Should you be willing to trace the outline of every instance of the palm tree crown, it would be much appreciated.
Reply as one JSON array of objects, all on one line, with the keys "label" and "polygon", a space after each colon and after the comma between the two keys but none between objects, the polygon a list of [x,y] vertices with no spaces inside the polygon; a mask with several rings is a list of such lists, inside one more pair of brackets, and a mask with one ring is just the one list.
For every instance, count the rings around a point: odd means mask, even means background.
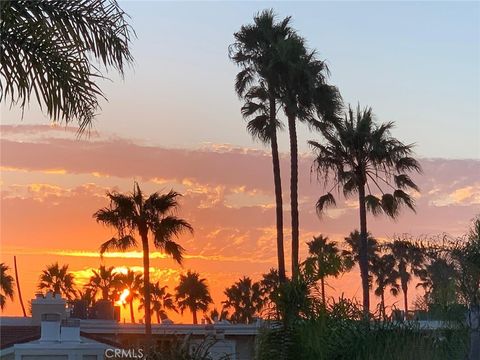
[{"label": "palm tree crown", "polygon": [[230,59],[243,69],[236,76],[235,89],[239,97],[243,98],[245,102],[241,110],[244,117],[249,120],[247,129],[252,136],[265,144],[270,144],[271,148],[276,207],[277,257],[280,281],[285,281],[285,266],[283,236],[283,208],[281,176],[277,137],[277,130],[281,125],[277,118],[276,102],[278,97],[279,83],[278,54],[277,47],[279,42],[293,35],[294,31],[289,27],[290,18],[286,18],[280,22],[275,22],[275,15],[272,10],[265,10],[254,17],[254,23],[250,25],[243,25],[240,30],[234,34],[235,42],[229,47]]},{"label": "palm tree crown", "polygon": [[103,300],[114,301],[116,296],[116,292],[118,289],[119,282],[118,273],[116,273],[114,267],[108,267],[101,265],[98,270],[92,270],[93,274],[90,278],[88,283],[86,284],[86,288],[92,291],[94,298],[99,292]]},{"label": "palm tree crown", "polygon": [[385,291],[387,287],[390,287],[390,291],[392,295],[397,296],[400,288],[397,282],[399,276],[398,272],[395,268],[395,257],[391,254],[382,254],[384,255],[375,256],[373,259],[371,268],[372,272],[375,277],[375,284],[376,286],[374,290],[375,295],[380,297],[381,300],[380,305],[380,315],[382,319],[386,319]]},{"label": "palm tree crown", "polygon": [[360,222],[360,233],[359,260],[362,280],[363,302],[365,317],[369,316],[368,256],[367,243],[367,210],[376,215],[384,214],[396,219],[403,205],[414,210],[414,200],[406,191],[412,189],[418,191],[418,187],[407,173],[413,171],[421,172],[421,168],[418,162],[412,157],[413,151],[413,145],[406,145],[389,134],[394,124],[390,122],[378,125],[374,122],[371,108],[366,108],[362,112],[358,106],[356,115],[350,107],[344,119],[320,126],[325,143],[314,141],[309,142],[315,153],[314,167],[317,172],[319,180],[323,181],[324,185],[330,187],[326,194],[321,196],[316,205],[317,212],[321,214],[325,208],[337,204],[332,192],[335,188],[342,189],[345,197],[358,194]]},{"label": "palm tree crown", "polygon": [[73,274],[68,272],[68,265],[60,266],[57,262],[45,268],[40,276],[40,281],[37,287],[41,290],[51,291],[55,294],[59,294],[65,296],[69,300],[74,299],[76,292],[74,288],[75,284]]},{"label": "palm tree crown", "polygon": [[129,304],[130,310],[131,322],[135,323],[134,311],[133,304],[134,300],[140,296],[141,291],[143,282],[143,278],[141,273],[136,273],[135,271],[128,269],[126,274],[121,273],[117,275],[118,289],[121,291],[128,290],[128,295],[125,300]]},{"label": "palm tree crown", "polygon": [[0,292],[1,290],[0,297],[0,309],[4,310],[6,303],[6,298],[9,297],[13,301],[14,292],[13,288],[14,284],[14,278],[8,274],[9,268],[6,264],[0,262]]},{"label": "palm tree crown", "polygon": [[0,36],[2,40],[0,44],[0,100],[7,95],[13,105],[18,103],[23,109],[33,94],[41,107],[45,107],[48,115],[55,121],[63,120],[68,123],[73,120],[77,120],[82,130],[90,124],[98,107],[98,97],[104,97],[101,90],[93,80],[103,76],[91,60],[94,59],[100,64],[106,67],[113,67],[123,75],[125,65],[131,63],[133,59],[129,48],[132,31],[126,20],[127,16],[114,0],[57,1],[53,4],[44,1],[4,0],[0,2]]},{"label": "palm tree crown", "polygon": [[324,306],[326,305],[325,282],[325,278],[329,276],[337,276],[342,272],[345,267],[344,262],[341,256],[341,252],[335,241],[329,241],[328,237],[324,237],[323,234],[315,237],[311,241],[307,243],[309,251],[309,256],[305,261],[305,265],[306,273],[313,275],[315,281],[320,279],[321,285],[321,292],[322,302]]},{"label": "palm tree crown", "polygon": [[181,195],[173,190],[165,194],[156,192],[145,198],[138,184],[135,183],[133,192],[129,194],[123,194],[116,192],[106,193],[110,200],[110,206],[100,209],[93,215],[96,220],[115,229],[118,234],[101,245],[100,254],[113,250],[126,251],[137,247],[136,232],[140,236],[143,252],[143,262],[145,301],[145,325],[147,341],[150,342],[151,332],[150,279],[149,238],[151,238],[155,247],[173,258],[176,262],[181,263],[183,258],[184,248],[173,240],[186,231],[194,232],[192,227],[186,220],[176,217],[175,213],[179,206],[178,199]]},{"label": "palm tree crown", "polygon": [[396,237],[393,242],[387,245],[396,262],[396,266],[404,299],[404,306],[405,316],[408,316],[408,286],[412,278],[412,274],[417,272],[421,267],[425,259],[425,257],[420,247],[407,238]]},{"label": "palm tree crown", "polygon": [[175,296],[179,308],[182,313],[188,308],[192,313],[194,325],[198,323],[197,315],[197,311],[202,310],[200,311],[206,312],[210,303],[212,303],[212,299],[210,295],[208,287],[204,278],[200,278],[200,273],[189,271],[185,274],[180,275],[180,283],[175,289],[176,293]]},{"label": "palm tree crown", "polygon": [[260,283],[254,282],[248,277],[244,277],[225,290],[224,292],[228,299],[222,303],[225,309],[233,309],[233,313],[229,318],[230,321],[237,323],[252,323],[256,315],[259,314],[263,307],[264,302],[262,288]]},{"label": "palm tree crown", "polygon": [[[151,311],[156,314],[157,319],[157,323],[160,323],[166,319],[168,319],[168,316],[166,310],[171,310],[175,312],[178,312],[175,305],[173,295],[167,291],[168,286],[161,287],[158,281],[150,285],[151,293]],[[144,298],[141,298],[140,301],[139,310],[144,308]]]}]

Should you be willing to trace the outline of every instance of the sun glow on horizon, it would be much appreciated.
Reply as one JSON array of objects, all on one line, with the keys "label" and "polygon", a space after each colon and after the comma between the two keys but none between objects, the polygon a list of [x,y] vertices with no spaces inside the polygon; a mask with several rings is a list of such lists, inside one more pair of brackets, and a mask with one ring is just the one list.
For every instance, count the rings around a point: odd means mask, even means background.
[{"label": "sun glow on horizon", "polygon": [[124,289],[122,293],[120,295],[119,300],[115,302],[118,305],[122,305],[126,304],[126,299],[130,294],[130,293],[129,289]]}]

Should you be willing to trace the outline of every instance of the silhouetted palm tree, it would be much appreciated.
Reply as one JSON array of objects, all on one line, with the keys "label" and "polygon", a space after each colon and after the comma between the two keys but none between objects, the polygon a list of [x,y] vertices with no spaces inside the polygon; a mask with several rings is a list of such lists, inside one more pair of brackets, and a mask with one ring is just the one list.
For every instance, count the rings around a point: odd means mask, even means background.
[{"label": "silhouetted palm tree", "polygon": [[456,286],[455,281],[458,276],[453,261],[443,254],[438,254],[430,257],[422,267],[416,273],[420,280],[416,286],[417,287],[422,287],[425,291],[425,297],[429,306],[434,305],[446,307],[456,302],[457,298]]},{"label": "silhouetted palm tree", "polygon": [[210,312],[206,318],[208,323],[212,324],[216,322],[223,321],[229,321],[229,315],[227,310],[223,309],[220,310],[220,311],[215,308],[214,309],[210,311]]},{"label": "silhouetted palm tree", "polygon": [[175,289],[176,292],[175,297],[179,308],[182,314],[187,309],[192,313],[194,325],[198,323],[197,314],[198,311],[206,312],[210,303],[212,303],[212,299],[210,295],[208,287],[204,278],[200,278],[200,273],[189,271],[185,274],[180,275],[180,283]]},{"label": "silhouetted palm tree", "polygon": [[133,59],[129,48],[132,31],[126,20],[127,16],[114,0],[61,1],[53,3],[42,1],[22,1],[2,0],[0,4],[0,36],[2,40],[0,44],[0,99],[8,96],[11,103],[20,105],[24,109],[33,94],[39,104],[53,121],[63,120],[68,123],[76,119],[82,129],[89,126],[98,108],[98,97],[105,97],[93,80],[104,77],[92,60],[106,67],[113,67],[123,75],[125,65],[131,63]]},{"label": "silhouetted palm tree", "polygon": [[313,238],[313,240],[307,243],[309,251],[309,255],[305,262],[305,266],[306,272],[313,275],[315,281],[320,280],[321,284],[321,296],[323,305],[326,306],[325,279],[326,277],[331,276],[337,277],[345,268],[343,260],[341,256],[341,252],[335,241],[329,241],[328,237],[324,237],[322,234]]},{"label": "silhouetted palm tree", "polygon": [[[324,122],[336,121],[341,104],[341,98],[337,89],[333,86],[328,85],[326,81],[329,72],[325,62],[316,58],[316,52],[307,50],[304,39],[296,35],[279,43],[278,50],[281,67],[279,71],[280,77],[280,89],[279,93],[280,103],[288,120],[288,125],[290,145],[290,157],[291,163],[290,186],[292,242],[292,278],[298,277],[299,265],[299,222],[298,199],[298,151],[296,121],[306,122],[311,127],[322,127]],[[317,116],[321,121],[316,120]]]},{"label": "silhouetted palm tree", "polygon": [[140,295],[143,284],[143,278],[141,273],[137,273],[132,270],[128,269],[126,274],[121,273],[117,275],[118,287],[120,291],[127,289],[129,293],[125,300],[129,304],[131,320],[132,323],[135,323],[134,311],[133,304],[134,300],[138,298]]},{"label": "silhouetted palm tree", "polygon": [[[156,314],[157,322],[160,323],[165,319],[169,318],[168,317],[166,310],[171,310],[175,312],[178,312],[175,305],[173,295],[167,292],[168,285],[161,287],[158,281],[150,285],[151,293],[151,311]],[[141,298],[140,301],[139,310],[144,309],[144,298]]]},{"label": "silhouetted palm tree", "polygon": [[387,245],[396,262],[396,268],[398,272],[402,291],[404,299],[404,304],[405,316],[408,316],[408,285],[412,278],[412,274],[416,272],[422,265],[425,259],[422,250],[411,241],[405,238],[404,239],[396,237],[392,243]]},{"label": "silhouetted palm tree", "polygon": [[385,299],[385,289],[390,288],[391,295],[397,296],[399,292],[400,287],[397,281],[400,276],[395,268],[396,262],[394,256],[391,254],[385,254],[374,257],[371,266],[371,271],[375,277],[375,284],[376,286],[374,290],[375,295],[381,298],[380,307],[380,317],[384,320],[386,320]]},{"label": "silhouetted palm tree", "polygon": [[145,303],[145,327],[147,344],[151,339],[151,331],[150,280],[149,237],[151,236],[155,247],[169,255],[180,264],[183,258],[184,248],[172,240],[185,231],[193,231],[191,225],[186,221],[174,215],[179,206],[177,198],[181,195],[173,190],[166,194],[153,193],[146,199],[136,182],[133,193],[123,194],[116,192],[106,193],[110,200],[110,206],[97,211],[93,216],[97,221],[116,229],[117,235],[100,246],[100,254],[113,250],[126,251],[137,247],[138,243],[135,237],[135,231],[140,237],[143,253],[143,260]]},{"label": "silhouetted palm tree", "polygon": [[59,294],[65,296],[69,300],[74,299],[76,292],[74,288],[75,284],[73,274],[68,272],[68,265],[59,266],[58,261],[45,269],[40,276],[40,281],[38,285],[38,289],[43,290],[49,291],[55,294]]},{"label": "silhouetted palm tree", "polygon": [[309,142],[316,154],[314,165],[320,178],[332,189],[318,199],[316,206],[319,215],[328,206],[336,204],[332,191],[336,188],[343,190],[344,196],[358,195],[360,224],[360,233],[359,260],[362,282],[364,313],[368,316],[370,307],[368,278],[367,223],[367,209],[375,215],[385,214],[390,217],[397,218],[402,205],[414,210],[414,200],[405,190],[413,189],[418,191],[418,187],[406,173],[413,171],[421,172],[420,164],[412,156],[413,152],[412,145],[406,145],[390,135],[390,130],[394,127],[391,122],[378,125],[374,122],[371,107],[361,111],[359,106],[355,115],[350,107],[344,119],[322,128],[322,134],[325,140],[324,144],[314,141]]},{"label": "silhouetted palm tree", "polygon": [[277,136],[277,129],[280,125],[277,116],[276,104],[278,95],[278,71],[276,67],[278,60],[278,54],[276,49],[277,43],[292,35],[293,31],[289,25],[289,16],[280,22],[275,23],[275,15],[272,10],[265,10],[255,16],[253,25],[243,25],[240,30],[234,34],[235,42],[229,49],[231,59],[243,69],[236,76],[235,88],[238,95],[246,100],[241,113],[247,118],[251,118],[247,127],[249,133],[271,147],[276,205],[277,257],[280,281],[285,281],[285,266],[283,236],[283,208],[281,178]]},{"label": "silhouetted palm tree", "polygon": [[[355,265],[359,263],[360,254],[359,256],[360,238],[361,238],[359,230],[353,230],[349,235],[349,236],[344,238],[347,247],[342,250],[342,255],[344,259],[344,263],[346,267],[346,269],[351,270]],[[371,267],[373,259],[377,256],[377,252],[379,252],[380,248],[377,240],[369,233],[367,235],[367,246],[368,262],[368,266]]]},{"label": "silhouetted palm tree", "polygon": [[79,290],[77,291],[75,300],[82,301],[85,305],[88,308],[92,307],[95,303],[95,291],[87,286],[85,286],[83,290]]},{"label": "silhouetted palm tree", "polygon": [[113,302],[117,294],[119,283],[119,274],[115,271],[114,267],[108,267],[101,265],[98,270],[92,270],[93,273],[85,287],[93,292],[93,296],[96,297],[97,293],[100,293],[102,299],[104,300]]},{"label": "silhouetted palm tree", "polygon": [[9,297],[13,301],[14,292],[13,288],[14,284],[14,278],[6,272],[9,272],[9,267],[3,263],[0,263],[0,309],[4,310],[6,303],[6,298]]},{"label": "silhouetted palm tree", "polygon": [[257,282],[253,282],[249,277],[244,277],[238,281],[233,285],[225,290],[224,293],[227,297],[227,300],[222,302],[225,310],[233,309],[233,312],[229,318],[229,320],[235,323],[245,323],[249,324],[253,322],[254,317],[259,314],[262,309],[264,302],[261,285]]}]

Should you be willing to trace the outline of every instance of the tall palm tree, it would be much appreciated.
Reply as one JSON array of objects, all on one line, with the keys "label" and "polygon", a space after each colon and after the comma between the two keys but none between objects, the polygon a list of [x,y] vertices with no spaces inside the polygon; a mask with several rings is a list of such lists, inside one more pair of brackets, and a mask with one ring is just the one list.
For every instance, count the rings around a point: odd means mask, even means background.
[{"label": "tall palm tree", "polygon": [[102,264],[97,271],[92,269],[93,274],[90,278],[88,283],[85,286],[85,288],[93,292],[93,297],[96,297],[97,293],[100,293],[102,300],[111,301],[112,303],[115,299],[119,284],[119,273],[116,272],[113,266],[108,268]]},{"label": "tall palm tree", "polygon": [[413,145],[405,145],[389,133],[395,124],[391,122],[378,125],[374,122],[371,108],[367,108],[361,111],[359,105],[355,113],[350,107],[344,119],[340,120],[322,128],[322,134],[325,142],[309,141],[316,155],[314,162],[314,166],[319,176],[326,185],[332,186],[330,191],[320,197],[316,205],[317,211],[320,215],[328,206],[337,204],[331,191],[342,188],[345,197],[358,195],[360,230],[359,260],[362,282],[364,315],[368,318],[370,306],[369,296],[367,234],[367,209],[374,215],[379,215],[383,213],[392,218],[397,218],[403,205],[413,210],[415,209],[414,199],[406,191],[412,189],[418,191],[418,187],[407,173],[413,171],[420,172],[421,168],[418,162],[412,157],[413,151]]},{"label": "tall palm tree", "polygon": [[68,300],[72,300],[75,296],[76,292],[74,288],[75,285],[74,276],[73,274],[68,272],[68,265],[60,266],[57,262],[48,266],[47,266],[40,276],[40,281],[38,285],[38,289],[43,290],[50,291],[55,294],[59,294],[65,296]]},{"label": "tall palm tree", "polygon": [[278,57],[276,47],[279,42],[292,35],[293,31],[289,25],[290,20],[289,16],[280,22],[275,22],[275,15],[272,10],[265,10],[254,17],[254,23],[250,25],[243,25],[240,30],[234,34],[235,42],[229,47],[230,59],[243,69],[236,75],[235,89],[238,95],[246,101],[241,111],[245,118],[250,118],[247,128],[251,135],[266,144],[270,144],[272,156],[276,209],[277,257],[280,281],[285,281],[285,266],[283,236],[283,207],[281,177],[277,137],[277,130],[280,124],[277,119],[278,71],[277,67]]},{"label": "tall palm tree", "polygon": [[345,268],[340,249],[338,247],[336,241],[329,241],[328,237],[324,237],[322,234],[313,238],[313,240],[307,243],[309,251],[309,255],[305,261],[305,267],[307,273],[313,274],[315,280],[320,280],[321,286],[321,296],[323,305],[326,306],[325,278],[329,276],[337,277],[343,270]]},{"label": "tall palm tree", "polygon": [[132,323],[135,323],[133,303],[135,299],[139,298],[143,283],[143,278],[141,273],[136,273],[135,271],[128,269],[126,274],[121,273],[117,275],[118,287],[120,291],[124,290],[128,290],[128,295],[125,300],[129,304],[131,320]]},{"label": "tall palm tree", "polygon": [[196,272],[187,271],[187,273],[180,275],[180,283],[175,289],[176,292],[175,297],[179,308],[182,314],[187,308],[192,314],[194,324],[198,324],[197,313],[199,311],[207,312],[209,304],[213,302],[208,289],[205,278],[200,278],[200,274]]},{"label": "tall palm tree", "polygon": [[399,275],[400,283],[403,295],[405,315],[406,317],[408,314],[408,286],[412,278],[412,274],[419,270],[425,260],[425,257],[421,249],[411,241],[405,238],[396,237],[393,242],[387,245],[396,262],[396,269]]},{"label": "tall palm tree", "polygon": [[262,291],[261,284],[257,282],[253,282],[250,278],[245,276],[223,292],[228,298],[223,303],[225,309],[233,309],[233,314],[228,318],[235,323],[252,323],[255,315],[261,312],[264,302]]},{"label": "tall palm tree", "polygon": [[[338,112],[341,106],[341,98],[337,89],[326,82],[329,73],[325,62],[317,59],[316,52],[307,50],[304,39],[295,34],[279,44],[278,50],[281,67],[279,101],[288,120],[291,170],[290,177],[290,199],[292,242],[292,278],[298,277],[299,269],[299,221],[298,198],[298,150],[296,121],[306,122],[311,127],[322,127],[332,121],[336,121]],[[316,120],[316,115],[320,120]]]},{"label": "tall palm tree", "polygon": [[29,103],[32,93],[41,108],[45,108],[48,116],[54,121],[64,121],[68,123],[76,119],[82,129],[90,125],[95,113],[98,109],[98,97],[105,97],[95,80],[103,77],[97,65],[114,68],[123,75],[125,64],[131,64],[133,59],[129,49],[132,30],[126,21],[127,16],[114,0],[57,1],[53,3],[44,1],[4,0],[0,2],[0,39],[0,100],[7,96],[12,104],[19,104],[22,109]]},{"label": "tall palm tree", "polygon": [[[174,296],[167,291],[168,286],[161,287],[158,281],[150,285],[151,293],[151,312],[155,313],[157,318],[157,323],[161,323],[163,320],[168,318],[166,310],[177,311],[174,301]],[[143,296],[140,300],[139,310],[144,309],[145,303]]]},{"label": "tall palm tree", "polygon": [[0,263],[0,309],[3,310],[6,304],[6,298],[9,297],[13,301],[14,291],[14,278],[8,274],[9,268],[5,263]]},{"label": "tall palm tree", "polygon": [[143,252],[144,289],[145,293],[145,328],[147,344],[151,339],[150,272],[149,243],[149,238],[151,238],[155,247],[173,258],[178,263],[182,263],[184,248],[173,240],[186,231],[194,232],[192,226],[186,221],[174,215],[179,206],[178,199],[181,195],[173,190],[164,195],[156,192],[145,198],[137,182],[135,183],[133,192],[129,194],[123,194],[116,192],[107,192],[111,205],[97,211],[93,216],[99,222],[114,228],[117,232],[117,236],[103,243],[100,248],[100,254],[113,250],[126,251],[137,247],[138,243],[135,237],[135,232],[139,234]]},{"label": "tall palm tree", "polygon": [[391,254],[383,254],[373,258],[371,269],[372,272],[375,277],[375,284],[376,286],[374,290],[375,295],[381,298],[380,307],[380,317],[384,320],[386,319],[385,290],[389,288],[392,295],[397,296],[399,292],[400,287],[397,281],[399,277],[399,273],[395,268],[396,262],[394,256]]}]

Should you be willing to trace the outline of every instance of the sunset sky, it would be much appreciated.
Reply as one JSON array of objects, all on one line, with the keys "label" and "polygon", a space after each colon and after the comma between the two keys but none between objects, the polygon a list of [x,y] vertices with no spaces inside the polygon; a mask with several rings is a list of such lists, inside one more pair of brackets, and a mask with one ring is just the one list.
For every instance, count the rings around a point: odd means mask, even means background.
[{"label": "sunset sky", "polygon": [[[272,6],[281,18],[292,14],[294,27],[330,66],[332,84],[338,85],[346,103],[372,106],[378,121],[396,121],[395,136],[406,143],[413,142],[425,172],[414,177],[422,191],[416,195],[417,213],[406,212],[396,221],[369,217],[370,231],[380,239],[389,239],[395,234],[432,235],[445,232],[457,237],[465,233],[472,218],[480,212],[480,3],[421,2],[395,3],[234,2],[174,3],[131,1],[120,4],[129,15],[138,38],[133,42],[134,68],[128,70],[124,80],[109,72],[111,80],[100,83],[109,101],[103,101],[90,136],[78,138],[74,127],[50,127],[50,121],[33,102],[23,115],[18,108],[8,108],[2,102],[1,117],[1,261],[13,267],[13,255],[17,255],[24,301],[33,298],[40,271],[53,262],[67,263],[82,284],[101,263],[111,266],[141,268],[141,252],[109,255],[101,261],[98,254],[100,244],[111,237],[111,231],[93,220],[92,213],[108,204],[105,194],[107,190],[131,191],[135,179],[145,192],[176,190],[182,193],[180,215],[193,225],[195,232],[178,240],[188,250],[183,268],[157,253],[152,254],[152,274],[172,291],[180,274],[188,269],[199,271],[208,281],[217,309],[223,299],[223,289],[245,274],[256,279],[276,264],[274,201],[271,161],[268,151],[249,137],[239,111],[241,104],[233,90],[234,76],[238,70],[228,59],[228,47],[240,25],[251,22],[254,13]],[[355,200],[340,201],[337,208],[320,220],[315,213],[314,205],[323,189],[310,174],[312,159],[306,141],[319,137],[300,126],[298,139],[301,153],[299,168],[299,191],[301,238],[301,256],[305,256],[305,243],[320,232],[338,241],[359,225]],[[336,289],[328,289],[330,295],[360,296],[360,279],[356,272],[328,282]],[[289,224],[288,198],[289,166],[287,133],[281,133],[281,143],[286,225]],[[9,301],[3,314],[20,315],[20,305]],[[188,312],[184,318],[172,316],[176,321],[191,321]],[[287,227],[286,249],[290,249]]]}]

